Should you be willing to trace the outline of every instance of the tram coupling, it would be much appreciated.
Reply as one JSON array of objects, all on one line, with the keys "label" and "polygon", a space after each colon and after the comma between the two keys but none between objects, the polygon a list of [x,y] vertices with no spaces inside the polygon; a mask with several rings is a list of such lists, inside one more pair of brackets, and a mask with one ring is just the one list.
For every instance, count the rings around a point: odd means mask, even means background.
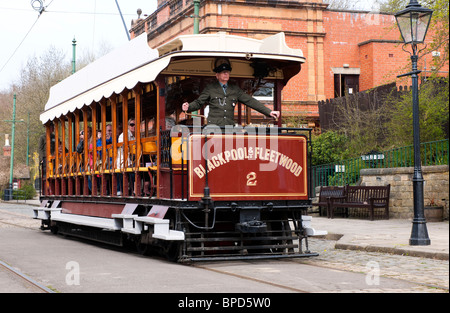
[{"label": "tram coupling", "polygon": [[236,225],[236,230],[237,230],[243,233],[261,233],[267,231],[267,224],[261,220],[261,215],[259,209],[241,209],[240,212],[240,221]]}]

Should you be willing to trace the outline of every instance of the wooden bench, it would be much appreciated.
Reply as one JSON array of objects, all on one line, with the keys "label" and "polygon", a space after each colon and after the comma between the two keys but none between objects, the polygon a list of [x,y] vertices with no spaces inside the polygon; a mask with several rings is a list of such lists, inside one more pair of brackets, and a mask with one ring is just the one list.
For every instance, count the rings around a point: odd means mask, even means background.
[{"label": "wooden bench", "polygon": [[389,220],[389,207],[390,185],[382,186],[351,186],[347,185],[344,189],[344,195],[340,196],[332,196],[327,199],[327,212],[329,218],[334,218],[334,208],[365,208],[369,209],[369,214],[370,220],[374,220],[374,209],[384,209],[384,218]]},{"label": "wooden bench", "polygon": [[[319,198],[317,203],[313,203],[314,206],[318,206],[319,208],[319,212],[320,216],[322,216],[322,212],[321,208],[324,208],[328,210],[328,202],[331,196],[332,197],[341,197],[344,195],[345,187],[341,186],[342,187],[336,186],[321,186],[320,189],[319,194]],[[329,216],[329,212],[327,215]]]}]

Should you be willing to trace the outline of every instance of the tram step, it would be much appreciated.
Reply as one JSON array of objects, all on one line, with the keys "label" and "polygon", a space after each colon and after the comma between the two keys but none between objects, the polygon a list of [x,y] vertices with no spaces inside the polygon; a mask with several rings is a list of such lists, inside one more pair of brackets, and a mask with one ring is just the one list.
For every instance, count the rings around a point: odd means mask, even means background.
[{"label": "tram step", "polygon": [[97,217],[87,216],[72,214],[64,214],[53,210],[51,218],[54,221],[63,222],[72,224],[81,225],[99,228],[111,230],[120,230],[120,228],[113,219]]},{"label": "tram step", "polygon": [[185,236],[184,232],[180,231],[172,230],[169,229],[169,219],[164,219],[145,216],[140,216],[133,219],[138,223],[135,224],[141,223],[143,228],[143,224],[148,224],[154,226],[154,232],[152,236],[154,238],[165,240],[184,240]]},{"label": "tram step", "polygon": [[60,212],[61,210],[61,208],[51,208],[41,207],[39,208],[33,209],[33,218],[36,219],[47,220],[51,218],[52,212]]},{"label": "tram step", "polygon": [[234,246],[217,246],[205,247],[207,246],[199,247],[188,247],[187,250],[189,252],[196,252],[217,251],[228,251],[233,250],[231,251],[246,250],[271,249],[293,249],[298,248],[298,245],[294,244],[285,244],[283,245],[257,245],[253,246],[249,245],[241,246],[240,245]]},{"label": "tram step", "polygon": [[116,221],[116,224],[120,225],[122,232],[138,235],[142,233],[145,229],[145,225],[153,225],[153,233],[152,237],[155,238],[165,240],[184,240],[184,232],[172,230],[169,229],[169,220],[167,219],[158,218],[146,216],[140,216],[133,214],[112,214],[112,218]]},{"label": "tram step", "polygon": [[267,254],[245,255],[211,255],[205,256],[203,255],[188,257],[187,256],[181,259],[180,258],[180,262],[195,262],[214,261],[218,261],[241,260],[257,260],[272,259],[291,258],[310,257],[314,256],[318,256],[318,253],[306,252],[308,253],[298,253],[276,254]]},{"label": "tram step", "polygon": [[186,241],[189,242],[208,242],[229,241],[238,241],[242,240],[251,241],[257,241],[262,240],[271,241],[278,240],[276,241],[283,240],[295,240],[299,238],[296,236],[285,236],[255,237],[216,237],[206,238],[190,238],[189,233],[187,233],[186,236]]}]

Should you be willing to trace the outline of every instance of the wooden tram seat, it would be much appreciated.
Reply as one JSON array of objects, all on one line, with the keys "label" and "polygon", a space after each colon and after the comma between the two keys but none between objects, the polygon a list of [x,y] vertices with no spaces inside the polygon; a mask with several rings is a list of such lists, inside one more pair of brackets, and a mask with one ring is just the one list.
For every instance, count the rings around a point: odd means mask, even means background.
[{"label": "wooden tram seat", "polygon": [[157,149],[156,138],[150,137],[148,138],[143,138],[141,139],[142,149],[142,153],[145,154],[155,154],[157,153]]},{"label": "wooden tram seat", "polygon": [[179,137],[172,137],[171,153],[172,157],[172,165],[177,165],[176,168],[177,168],[181,167],[182,153],[183,150],[183,165],[187,167],[187,142],[182,142],[182,139]]},{"label": "wooden tram seat", "polygon": [[374,209],[384,209],[384,218],[389,220],[389,207],[390,185],[382,186],[352,186],[346,185],[344,189],[344,194],[341,196],[331,196],[327,197],[327,210],[329,219],[334,217],[334,209],[339,207],[344,208],[365,208],[369,209],[370,220],[374,220]]}]

